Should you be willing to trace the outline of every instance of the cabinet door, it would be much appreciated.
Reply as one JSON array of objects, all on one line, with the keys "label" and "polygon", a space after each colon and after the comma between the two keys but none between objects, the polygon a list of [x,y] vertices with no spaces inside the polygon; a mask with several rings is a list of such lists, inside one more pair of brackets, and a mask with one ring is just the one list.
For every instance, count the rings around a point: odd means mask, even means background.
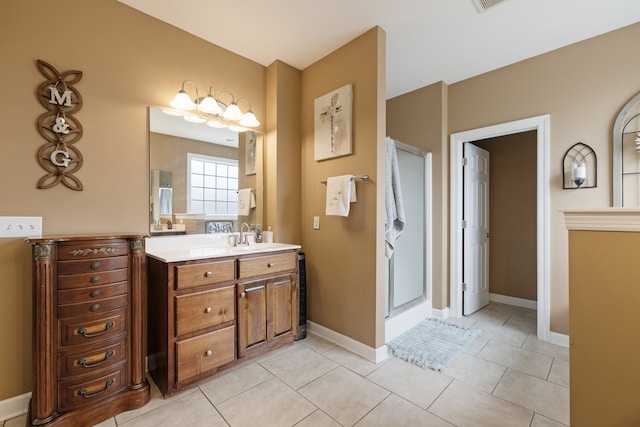
[{"label": "cabinet door", "polygon": [[285,333],[292,331],[293,327],[293,305],[292,298],[295,285],[290,275],[275,279],[273,282],[267,284],[269,291],[272,295],[272,309],[273,327],[270,336],[276,337]]},{"label": "cabinet door", "polygon": [[239,357],[244,356],[247,349],[254,347],[266,342],[268,338],[267,331],[267,301],[268,297],[266,280],[244,284],[238,284],[237,288],[238,306],[238,353]]}]

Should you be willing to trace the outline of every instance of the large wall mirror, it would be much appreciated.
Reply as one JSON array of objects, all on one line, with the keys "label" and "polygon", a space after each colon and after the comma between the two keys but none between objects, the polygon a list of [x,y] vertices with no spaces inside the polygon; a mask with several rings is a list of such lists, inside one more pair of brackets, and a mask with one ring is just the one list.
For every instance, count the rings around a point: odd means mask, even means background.
[{"label": "large wall mirror", "polygon": [[149,221],[151,235],[226,233],[239,230],[241,223],[262,224],[263,200],[262,156],[263,134],[254,131],[237,132],[226,129],[213,128],[203,124],[190,123],[182,118],[164,113],[161,108],[149,107],[150,173],[150,188]]},{"label": "large wall mirror", "polygon": [[640,207],[640,92],[628,102],[619,113],[614,124],[613,134],[613,207]]}]

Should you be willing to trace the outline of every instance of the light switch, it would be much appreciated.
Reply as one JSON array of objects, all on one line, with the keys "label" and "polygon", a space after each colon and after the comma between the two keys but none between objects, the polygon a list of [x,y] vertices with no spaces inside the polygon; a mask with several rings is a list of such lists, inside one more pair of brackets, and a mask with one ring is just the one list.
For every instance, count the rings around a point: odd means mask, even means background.
[{"label": "light switch", "polygon": [[320,227],[320,217],[318,216],[314,216],[313,219],[313,228],[315,229],[319,229]]},{"label": "light switch", "polygon": [[42,233],[42,217],[18,217],[0,216],[0,238],[31,237],[41,237]]}]

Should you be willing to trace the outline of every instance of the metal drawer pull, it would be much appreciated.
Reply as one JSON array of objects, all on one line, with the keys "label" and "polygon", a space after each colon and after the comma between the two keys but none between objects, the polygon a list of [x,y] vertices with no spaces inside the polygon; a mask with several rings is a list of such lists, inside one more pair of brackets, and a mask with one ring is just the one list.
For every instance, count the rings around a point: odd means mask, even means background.
[{"label": "metal drawer pull", "polygon": [[114,383],[114,379],[109,379],[109,380],[105,382],[105,386],[104,389],[88,395],[86,389],[82,389],[78,390],[77,394],[85,398],[85,399],[89,399],[97,396],[103,393]]},{"label": "metal drawer pull", "polygon": [[101,306],[100,304],[95,304],[91,306],[91,310],[95,312],[100,310]]},{"label": "metal drawer pull", "polygon": [[204,313],[210,313],[212,312],[212,308],[211,307],[207,307],[204,311],[206,312]]},{"label": "metal drawer pull", "polygon": [[205,352],[205,356],[208,357],[212,355],[212,351],[211,350],[208,350]]},{"label": "metal drawer pull", "polygon": [[270,268],[276,265],[275,264],[274,262],[273,262],[271,262],[267,264],[267,267]]},{"label": "metal drawer pull", "polygon": [[91,269],[95,270],[99,268],[100,267],[100,263],[96,261],[91,264]]},{"label": "metal drawer pull", "polygon": [[86,363],[86,359],[82,358],[78,360],[78,364],[85,368],[92,368],[96,366],[98,366],[105,362],[111,357],[115,354],[114,353],[113,350],[109,350],[105,355],[104,359],[101,361],[91,364]]},{"label": "metal drawer pull", "polygon": [[205,273],[205,277],[210,277],[212,276],[212,272],[210,271],[209,271]]},{"label": "metal drawer pull", "polygon": [[99,290],[93,290],[91,293],[91,295],[92,297],[96,297],[100,295],[101,293],[101,291]]},{"label": "metal drawer pull", "polygon": [[100,281],[100,277],[98,276],[94,276],[90,279],[91,283],[95,283],[94,284]]},{"label": "metal drawer pull", "polygon": [[110,321],[110,322],[106,323],[105,325],[105,329],[102,331],[98,332],[94,334],[89,334],[87,333],[85,328],[81,328],[77,330],[78,334],[82,335],[85,337],[89,338],[99,336],[105,333],[111,328],[114,326],[114,323]]}]

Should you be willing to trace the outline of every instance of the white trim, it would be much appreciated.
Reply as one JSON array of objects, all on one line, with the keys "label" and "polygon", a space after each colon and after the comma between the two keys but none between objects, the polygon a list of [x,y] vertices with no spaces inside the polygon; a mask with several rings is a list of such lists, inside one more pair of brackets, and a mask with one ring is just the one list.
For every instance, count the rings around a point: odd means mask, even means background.
[{"label": "white trim", "polygon": [[570,339],[569,335],[566,335],[554,332],[550,332],[549,338],[548,342],[561,346],[569,348]]},{"label": "white trim", "polygon": [[332,342],[354,353],[359,355],[367,360],[377,363],[385,360],[389,357],[386,345],[376,349],[368,346],[339,333],[320,325],[308,320],[307,323],[307,332]]},{"label": "white trim", "polygon": [[495,302],[509,305],[519,307],[530,309],[537,310],[537,301],[525,299],[509,296],[499,294],[489,293],[489,300]]},{"label": "white trim", "polygon": [[31,392],[21,395],[13,397],[0,401],[0,424],[7,420],[20,416],[28,412],[28,408],[29,402],[31,398]]},{"label": "white trim", "polygon": [[432,309],[432,317],[435,318],[444,320],[450,317],[450,309],[449,307],[445,307],[445,308],[441,310],[439,309]]},{"label": "white trim", "polygon": [[451,212],[450,221],[451,242],[450,263],[450,294],[452,314],[455,317],[462,317],[462,293],[461,288],[462,266],[462,196],[463,188],[462,161],[463,143],[533,130],[537,131],[537,299],[538,303],[537,330],[538,340],[550,341],[550,239],[550,167],[549,163],[550,139],[550,115],[534,117],[472,130],[451,134],[450,143]]},{"label": "white trim", "polygon": [[385,320],[385,342],[387,343],[418,324],[426,318],[431,316],[431,301],[427,300],[411,308]]},{"label": "white trim", "polygon": [[609,231],[617,231],[640,232],[640,209],[620,208],[602,208],[599,209],[563,210],[567,230],[586,230]]}]

